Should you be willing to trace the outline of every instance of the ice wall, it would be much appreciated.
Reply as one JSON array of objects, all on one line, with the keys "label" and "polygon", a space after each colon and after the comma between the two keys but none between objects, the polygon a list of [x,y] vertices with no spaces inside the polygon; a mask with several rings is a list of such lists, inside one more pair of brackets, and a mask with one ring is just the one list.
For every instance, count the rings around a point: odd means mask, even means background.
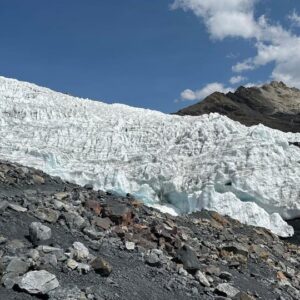
[{"label": "ice wall", "polygon": [[30,84],[0,77],[0,158],[18,162],[28,166],[39,168],[52,175],[56,175],[79,184],[91,183],[96,188],[132,194],[149,204],[174,213],[188,213],[201,209],[212,209],[237,219],[244,223],[265,227],[282,236],[290,236],[294,231],[282,218],[288,219],[300,216],[300,149],[295,146],[290,146],[289,142],[300,141],[300,134],[289,134],[267,128],[261,125],[248,128],[223,116],[213,114],[196,117],[184,117],[169,115],[154,111],[135,108],[119,104],[108,105],[104,103],[76,98]]}]

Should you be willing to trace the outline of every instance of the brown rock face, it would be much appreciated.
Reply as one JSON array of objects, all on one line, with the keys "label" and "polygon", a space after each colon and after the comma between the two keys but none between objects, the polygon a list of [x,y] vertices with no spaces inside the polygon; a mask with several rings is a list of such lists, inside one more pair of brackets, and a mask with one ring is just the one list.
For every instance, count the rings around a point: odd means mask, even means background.
[{"label": "brown rock face", "polygon": [[100,215],[100,214],[102,210],[102,208],[99,202],[95,200],[88,200],[85,204],[85,206],[95,213],[96,215]]},{"label": "brown rock face", "polygon": [[116,202],[110,202],[105,208],[104,214],[105,216],[110,218],[110,220],[119,225],[127,225],[131,223],[133,215],[132,214],[132,210],[125,204],[120,203]]},{"label": "brown rock face", "polygon": [[111,266],[108,262],[103,259],[99,257],[98,257],[94,259],[91,264],[92,268],[94,269],[96,273],[98,273],[103,276],[106,277],[108,277],[112,271],[112,267]]},{"label": "brown rock face", "polygon": [[284,83],[275,81],[260,87],[252,87],[248,88],[242,87],[238,88],[234,93],[225,94],[217,92],[213,93],[202,101],[196,104],[180,110],[175,114],[182,115],[189,115],[196,116],[211,113],[218,113],[226,116],[247,126],[256,125],[260,123],[266,126],[286,132],[300,132],[300,90],[287,87]]}]

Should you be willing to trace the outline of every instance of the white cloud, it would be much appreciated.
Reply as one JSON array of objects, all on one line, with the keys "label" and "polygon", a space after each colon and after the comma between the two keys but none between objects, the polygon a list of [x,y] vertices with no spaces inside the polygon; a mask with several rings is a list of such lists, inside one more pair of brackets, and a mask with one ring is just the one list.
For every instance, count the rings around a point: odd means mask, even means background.
[{"label": "white cloud", "polygon": [[234,76],[230,78],[229,82],[232,84],[236,84],[246,80],[247,78],[240,75],[236,76]]},{"label": "white cloud", "polygon": [[248,70],[252,70],[256,68],[252,65],[252,63],[251,59],[247,59],[247,60],[238,63],[232,67],[232,70],[237,73],[243,72]]},{"label": "white cloud", "polygon": [[225,56],[227,57],[225,58],[231,59],[235,59],[239,57],[241,55],[239,53],[235,53],[231,52]]},{"label": "white cloud", "polygon": [[260,87],[264,85],[262,82],[249,82],[245,84],[243,84],[243,87],[247,88],[256,87]]},{"label": "white cloud", "polygon": [[[281,80],[292,86],[300,87],[300,36],[299,36],[284,28],[279,24],[274,24],[263,16],[256,19],[254,16],[254,7],[257,0],[175,0],[172,6],[173,10],[180,8],[186,11],[191,11],[197,16],[202,19],[209,33],[212,38],[221,40],[228,37],[237,37],[251,40],[257,51],[255,56],[246,59],[235,64],[232,68],[233,71],[239,73],[253,70],[262,66],[273,63],[275,67],[269,77],[275,80]],[[288,18],[295,24],[300,24],[300,16],[294,11]]]},{"label": "white cloud", "polygon": [[229,36],[234,37],[239,37],[250,38],[256,36],[257,26],[253,14],[253,7],[255,0],[179,0],[175,0],[171,7],[172,9],[176,9],[180,8],[186,11],[191,11],[198,17],[202,18],[212,38],[221,39],[225,38]]},{"label": "white cloud", "polygon": [[220,83],[214,82],[216,83],[212,83],[208,84],[201,89],[193,91],[194,90],[188,89],[184,90],[181,94],[181,101],[193,101],[198,100],[198,101],[202,100],[211,94],[215,92],[227,93],[231,91],[233,91],[233,89],[229,87],[225,87],[222,83]]},{"label": "white cloud", "polygon": [[190,89],[188,89],[184,90],[181,94],[181,99],[185,101],[193,101],[197,99],[196,92],[195,92]]},{"label": "white cloud", "polygon": [[291,22],[293,26],[300,27],[300,16],[296,11],[295,9],[292,14],[291,12],[291,14],[288,17],[288,18]]},{"label": "white cloud", "polygon": [[260,21],[261,29],[261,37],[257,40],[256,45],[257,53],[255,57],[249,58],[246,60],[233,66],[233,71],[238,72],[242,72],[246,70],[251,70],[272,63],[276,64],[270,76],[273,79],[282,81],[291,86],[300,87],[300,37],[284,29],[279,25],[269,25],[266,20],[261,19]]}]

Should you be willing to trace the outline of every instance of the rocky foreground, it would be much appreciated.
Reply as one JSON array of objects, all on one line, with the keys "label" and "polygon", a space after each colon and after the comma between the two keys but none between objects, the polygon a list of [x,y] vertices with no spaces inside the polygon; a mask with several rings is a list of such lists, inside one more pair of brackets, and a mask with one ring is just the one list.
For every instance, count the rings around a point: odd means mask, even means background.
[{"label": "rocky foreground", "polygon": [[94,191],[91,186],[81,187],[49,176],[40,171],[0,161],[0,275],[1,279],[0,298],[5,300],[48,299],[54,300],[63,299],[75,300],[98,299],[238,299],[242,300],[261,299],[300,299],[300,248],[296,245],[284,241],[264,229],[247,226],[213,212],[203,212],[183,217],[175,218],[147,207],[131,197],[119,197],[100,191]]}]

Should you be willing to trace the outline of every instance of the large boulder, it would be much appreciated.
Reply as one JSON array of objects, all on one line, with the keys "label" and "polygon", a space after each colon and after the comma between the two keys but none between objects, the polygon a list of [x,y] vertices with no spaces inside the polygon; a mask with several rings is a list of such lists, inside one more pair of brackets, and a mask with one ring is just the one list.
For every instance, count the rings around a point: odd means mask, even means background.
[{"label": "large boulder", "polygon": [[48,227],[39,222],[32,222],[29,227],[29,235],[32,242],[36,244],[37,243],[41,241],[45,241],[50,239],[52,235],[52,233],[51,228]]},{"label": "large boulder", "polygon": [[191,272],[195,272],[200,269],[200,264],[195,251],[190,247],[186,245],[182,246],[177,252],[177,260],[182,263],[184,268],[188,271]]}]

